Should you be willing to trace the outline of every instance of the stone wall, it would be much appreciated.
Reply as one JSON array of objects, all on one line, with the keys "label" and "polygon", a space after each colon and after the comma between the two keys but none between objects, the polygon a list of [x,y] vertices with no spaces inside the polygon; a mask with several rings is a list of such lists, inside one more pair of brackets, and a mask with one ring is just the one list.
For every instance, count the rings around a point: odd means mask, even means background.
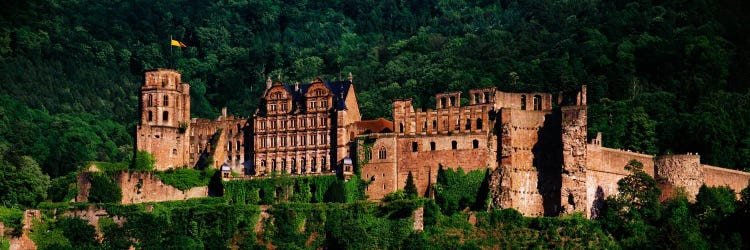
[{"label": "stone wall", "polygon": [[562,116],[562,144],[563,158],[560,195],[561,205],[561,212],[569,214],[578,211],[582,211],[587,213],[587,162],[587,110],[586,106],[569,106],[561,108]]},{"label": "stone wall", "polygon": [[704,174],[702,166],[700,163],[700,157],[697,155],[670,155],[660,156],[655,158],[655,177],[662,191],[661,200],[665,200],[673,196],[675,191],[679,187],[685,188],[689,199],[693,202],[704,180]]},{"label": "stone wall", "polygon": [[[183,191],[171,186],[164,184],[157,176],[150,172],[131,172],[123,171],[115,174],[115,180],[122,190],[122,199],[120,203],[124,204],[128,204],[148,202],[156,202],[178,200],[184,200],[193,198],[208,197],[208,186],[196,187]],[[91,173],[87,172],[83,172],[78,175],[77,179],[79,192],[76,198],[76,202],[87,202],[89,191],[91,187],[90,180]]]},{"label": "stone wall", "polygon": [[710,187],[717,186],[728,186],[732,189],[737,193],[739,198],[739,192],[748,186],[750,181],[750,173],[707,165],[702,165],[704,176],[704,181],[706,185]]}]

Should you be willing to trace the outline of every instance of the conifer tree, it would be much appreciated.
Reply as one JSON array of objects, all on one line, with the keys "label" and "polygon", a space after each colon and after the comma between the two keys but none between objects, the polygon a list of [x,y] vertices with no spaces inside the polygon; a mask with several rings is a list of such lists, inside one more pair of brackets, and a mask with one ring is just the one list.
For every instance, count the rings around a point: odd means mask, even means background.
[{"label": "conifer tree", "polygon": [[417,197],[418,196],[417,189],[414,183],[413,176],[410,170],[407,177],[407,179],[406,184],[404,189],[407,196],[407,198],[412,199]]}]

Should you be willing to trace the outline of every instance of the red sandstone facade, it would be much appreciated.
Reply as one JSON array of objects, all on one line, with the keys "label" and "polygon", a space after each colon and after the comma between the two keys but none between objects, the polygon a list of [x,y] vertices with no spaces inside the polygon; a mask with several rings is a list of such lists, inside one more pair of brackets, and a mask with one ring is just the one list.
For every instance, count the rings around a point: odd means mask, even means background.
[{"label": "red sandstone facade", "polygon": [[676,187],[684,187],[690,195],[695,196],[701,184],[712,186],[727,185],[736,190],[744,188],[750,179],[750,173],[724,169],[700,164],[699,155],[673,155],[656,157],[638,153],[601,147],[601,135],[589,142],[587,136],[587,117],[586,90],[585,85],[580,91],[558,96],[555,104],[552,94],[538,93],[504,93],[493,88],[473,90],[469,93],[470,105],[460,106],[461,92],[455,92],[436,95],[436,110],[414,110],[410,99],[394,100],[393,131],[362,133],[356,146],[363,179],[373,181],[366,191],[370,198],[376,200],[391,192],[404,188],[408,173],[412,172],[419,194],[430,196],[430,188],[435,181],[438,167],[455,168],[460,167],[467,171],[489,169],[491,174],[492,207],[513,208],[528,216],[551,215],[580,211],[593,217],[605,197],[617,194],[617,181],[630,173],[623,168],[631,159],[644,163],[644,170],[658,180],[666,199]]},{"label": "red sandstone facade", "polygon": [[550,93],[505,93],[492,88],[470,90],[468,106],[461,106],[461,92],[437,94],[435,109],[415,110],[409,98],[393,101],[393,123],[385,120],[360,121],[360,115],[351,75],[347,81],[327,82],[318,79],[311,83],[288,85],[268,80],[261,106],[250,119],[226,115],[226,109],[217,120],[190,119],[189,84],[181,82],[179,73],[172,70],[160,69],[146,73],[140,101],[141,118],[137,133],[137,148],[155,154],[157,170],[206,164],[217,168],[223,165],[244,176],[264,176],[274,172],[296,175],[330,174],[340,170],[347,176],[353,174],[352,159],[359,160],[362,178],[372,181],[367,190],[369,197],[376,200],[391,192],[404,188],[408,174],[412,172],[419,194],[430,197],[430,188],[435,181],[438,167],[491,171],[492,207],[513,208],[528,216],[551,215],[580,211],[594,217],[603,198],[617,194],[617,181],[629,174],[623,167],[632,159],[644,163],[644,170],[658,180],[666,199],[678,187],[684,187],[688,194],[695,196],[700,185],[718,186],[727,185],[737,191],[745,187],[750,179],[750,173],[725,169],[701,164],[699,155],[681,155],[655,156],[601,147],[601,135],[589,141],[587,137],[587,111],[585,86],[579,91],[554,98]]}]

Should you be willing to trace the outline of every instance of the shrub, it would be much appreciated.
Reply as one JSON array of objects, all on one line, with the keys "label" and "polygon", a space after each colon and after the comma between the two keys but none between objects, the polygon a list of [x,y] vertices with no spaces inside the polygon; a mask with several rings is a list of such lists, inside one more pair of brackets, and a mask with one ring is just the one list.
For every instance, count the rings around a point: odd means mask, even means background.
[{"label": "shrub", "polygon": [[143,171],[151,171],[154,169],[155,163],[155,159],[153,155],[145,151],[143,151],[139,150],[136,154],[136,158],[133,167],[134,170]]},{"label": "shrub", "polygon": [[169,185],[184,191],[191,188],[201,186],[208,186],[210,181],[216,170],[211,168],[206,169],[202,171],[188,168],[180,168],[178,169],[172,169],[162,172],[155,172],[156,176],[165,184]]},{"label": "shrub", "polygon": [[119,185],[115,181],[113,175],[115,173],[96,172],[92,172],[90,176],[91,187],[89,192],[88,199],[90,202],[105,203],[118,203],[122,198],[122,191]]}]

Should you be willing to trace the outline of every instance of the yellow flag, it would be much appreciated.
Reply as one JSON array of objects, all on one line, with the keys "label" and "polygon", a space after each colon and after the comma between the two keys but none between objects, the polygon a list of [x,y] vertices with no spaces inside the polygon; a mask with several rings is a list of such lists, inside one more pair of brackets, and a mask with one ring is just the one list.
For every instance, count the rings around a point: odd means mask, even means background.
[{"label": "yellow flag", "polygon": [[171,39],[171,44],[172,46],[183,47],[188,47],[185,44],[179,41],[173,39],[172,41]]}]

